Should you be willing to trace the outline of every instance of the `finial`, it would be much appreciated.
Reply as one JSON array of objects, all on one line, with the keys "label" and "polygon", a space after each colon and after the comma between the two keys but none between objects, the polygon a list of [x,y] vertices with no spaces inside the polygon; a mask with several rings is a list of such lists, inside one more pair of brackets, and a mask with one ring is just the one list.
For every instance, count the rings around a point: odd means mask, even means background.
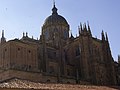
[{"label": "finial", "polygon": [[104,32],[103,29],[101,35],[102,33],[102,40],[105,40]]},{"label": "finial", "polygon": [[84,30],[87,31],[86,23],[84,23]]},{"label": "finial", "polygon": [[89,23],[89,21],[87,21],[88,27],[88,31],[90,35],[92,35]]},{"label": "finial", "polygon": [[105,33],[106,37],[106,41],[108,41],[108,36],[106,31]]},{"label": "finial", "polygon": [[24,38],[25,34],[23,31],[23,36]]},{"label": "finial", "polygon": [[85,24],[84,22],[85,28],[88,28],[86,26],[86,22]]},{"label": "finial", "polygon": [[28,33],[26,31],[26,37],[28,37]]},{"label": "finial", "polygon": [[71,36],[73,39],[73,35],[71,31]]},{"label": "finial", "polygon": [[2,30],[2,37],[4,37],[4,30]]},{"label": "finial", "polygon": [[55,6],[55,0],[53,0],[53,6]]},{"label": "finial", "polygon": [[80,21],[80,28],[82,31],[82,23]]},{"label": "finial", "polygon": [[102,29],[102,34],[104,34],[104,31]]},{"label": "finial", "polygon": [[89,30],[90,30],[89,21],[87,21],[88,29]]}]

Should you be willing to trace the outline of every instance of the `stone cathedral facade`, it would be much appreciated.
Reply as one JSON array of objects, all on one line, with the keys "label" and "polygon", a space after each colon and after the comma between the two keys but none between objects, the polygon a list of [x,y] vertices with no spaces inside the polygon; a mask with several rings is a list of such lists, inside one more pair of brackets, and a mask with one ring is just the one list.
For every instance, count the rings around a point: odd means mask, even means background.
[{"label": "stone cathedral facade", "polygon": [[39,40],[33,39],[35,38],[30,38],[27,33],[23,33],[23,37],[21,39],[17,39],[6,41],[5,37],[4,36],[4,31],[2,32],[2,36],[0,46],[0,82],[5,81],[14,78],[16,78],[28,80],[40,82],[62,83],[84,83],[100,85],[114,85],[116,84],[116,80],[114,66],[114,61],[112,57],[108,39],[107,34],[104,34],[104,32],[101,33],[102,38],[101,40],[93,37],[91,31],[89,24],[88,25],[84,24],[83,26],[81,23],[78,29],[79,33],[79,36],[73,37],[73,34],[69,35],[69,32],[70,28],[68,23],[66,19],[57,13],[57,9],[55,5],[54,5],[52,9],[52,14],[47,18],[46,19],[42,27],[42,32]]}]

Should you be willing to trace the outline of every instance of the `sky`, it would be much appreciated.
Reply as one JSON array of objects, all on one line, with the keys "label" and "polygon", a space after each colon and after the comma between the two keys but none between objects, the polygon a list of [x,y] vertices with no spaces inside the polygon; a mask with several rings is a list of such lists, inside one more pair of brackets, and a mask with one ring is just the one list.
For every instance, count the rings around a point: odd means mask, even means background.
[{"label": "sky", "polygon": [[[70,30],[71,30],[74,36],[76,36],[77,33],[78,35],[78,26],[80,23],[81,22],[82,24],[87,23],[88,20],[90,25],[92,31],[92,35],[97,38],[101,39],[101,34],[102,30],[105,32],[107,32],[111,49],[111,50],[114,60],[118,61],[117,60],[118,54],[120,54],[120,29],[119,30],[120,22],[120,0],[56,0],[56,6],[58,9],[58,13],[64,17],[68,22],[70,26]],[[29,37],[39,38],[41,33],[41,28],[46,18],[51,15],[51,10],[53,6],[53,0],[0,0],[0,38],[3,29],[5,32],[5,36],[7,40],[7,41],[16,38],[21,38],[23,32],[28,32]]]}]

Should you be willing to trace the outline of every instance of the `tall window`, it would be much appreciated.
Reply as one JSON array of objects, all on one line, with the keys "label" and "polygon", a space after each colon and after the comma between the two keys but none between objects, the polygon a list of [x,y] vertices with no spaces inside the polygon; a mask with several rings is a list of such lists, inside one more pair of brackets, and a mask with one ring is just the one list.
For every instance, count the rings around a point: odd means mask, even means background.
[{"label": "tall window", "polygon": [[46,30],[45,35],[46,40],[48,40],[49,36],[49,32],[47,31]]},{"label": "tall window", "polygon": [[77,47],[75,53],[76,51],[76,56],[79,56],[80,54],[80,49],[81,48]]}]

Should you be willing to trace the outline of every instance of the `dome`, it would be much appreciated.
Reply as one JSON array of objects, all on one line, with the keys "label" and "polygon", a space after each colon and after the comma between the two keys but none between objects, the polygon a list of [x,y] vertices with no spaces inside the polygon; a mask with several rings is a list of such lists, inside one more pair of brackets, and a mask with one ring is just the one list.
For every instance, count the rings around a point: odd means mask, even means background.
[{"label": "dome", "polygon": [[68,26],[68,24],[65,18],[60,15],[58,15],[57,11],[57,7],[56,9],[55,4],[52,10],[52,15],[51,15],[47,18],[46,19],[43,26],[56,25],[56,24],[59,25],[59,24],[62,25],[60,24]]}]

